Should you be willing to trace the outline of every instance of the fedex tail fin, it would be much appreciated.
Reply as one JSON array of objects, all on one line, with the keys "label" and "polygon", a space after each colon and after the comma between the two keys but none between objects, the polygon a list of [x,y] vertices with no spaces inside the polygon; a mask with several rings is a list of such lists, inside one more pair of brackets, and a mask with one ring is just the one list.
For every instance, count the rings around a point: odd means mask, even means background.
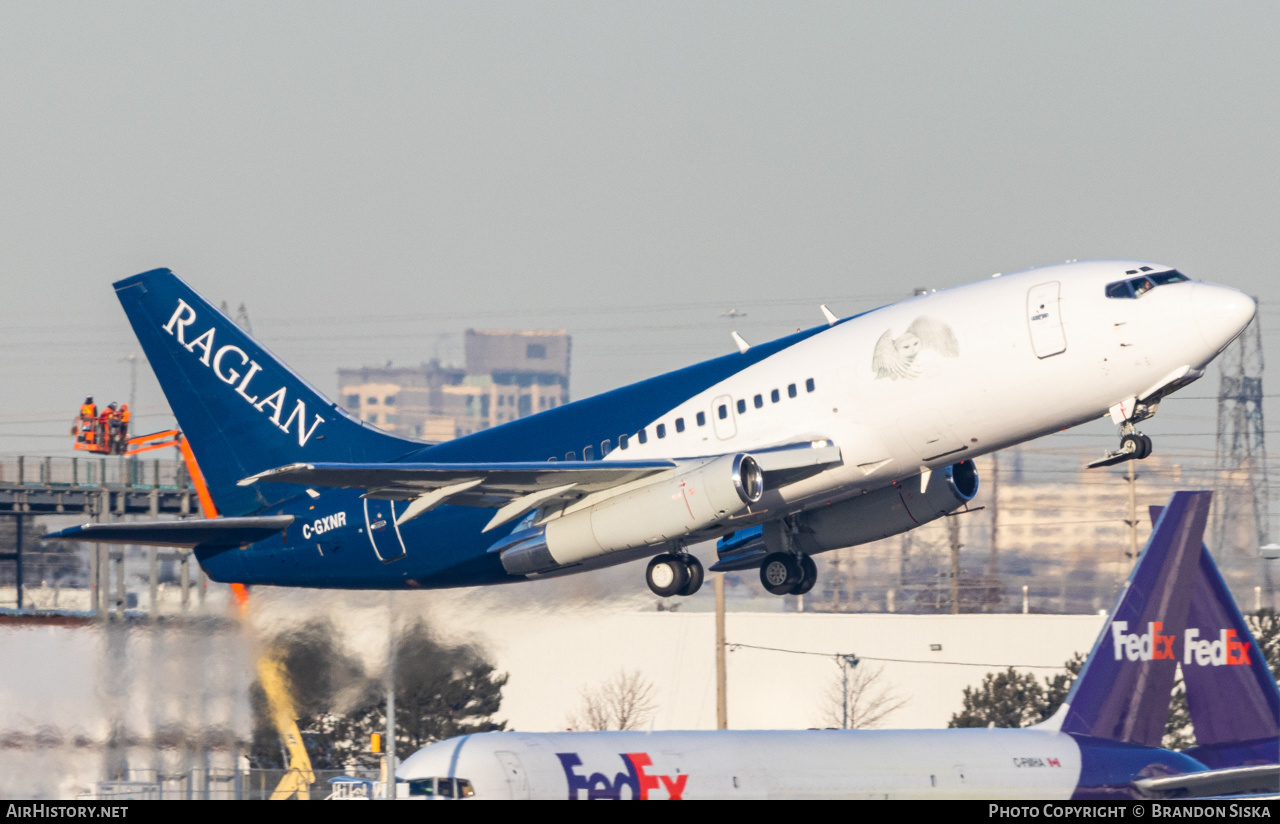
[{"label": "fedex tail fin", "polygon": [[[1280,689],[1259,646],[1207,549],[1203,547],[1191,598],[1186,628],[1180,639],[1180,664],[1197,745],[1186,752],[1214,769],[1280,762]],[[1158,517],[1158,508],[1152,507],[1152,518]]]},{"label": "fedex tail fin", "polygon": [[1060,731],[1159,748],[1167,722],[1182,633],[1187,621],[1192,587],[1200,568],[1201,548],[1212,492],[1175,492],[1159,519],[1104,628],[1057,716],[1061,720]]},{"label": "fedex tail fin", "polygon": [[238,487],[236,481],[270,468],[294,462],[329,461],[382,461],[398,457],[421,446],[359,422],[316,390],[166,268],[158,269],[115,282],[116,293],[201,469],[216,507],[222,515],[248,515],[300,491],[287,485]]}]

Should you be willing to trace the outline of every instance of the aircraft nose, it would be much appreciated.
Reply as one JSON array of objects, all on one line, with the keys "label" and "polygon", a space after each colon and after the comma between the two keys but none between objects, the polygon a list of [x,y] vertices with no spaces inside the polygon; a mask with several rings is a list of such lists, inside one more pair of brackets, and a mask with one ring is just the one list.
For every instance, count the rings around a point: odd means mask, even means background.
[{"label": "aircraft nose", "polygon": [[1230,287],[1212,284],[1197,283],[1193,292],[1194,307],[1193,311],[1198,329],[1208,347],[1216,352],[1221,350],[1242,332],[1255,315],[1256,303],[1250,296]]}]

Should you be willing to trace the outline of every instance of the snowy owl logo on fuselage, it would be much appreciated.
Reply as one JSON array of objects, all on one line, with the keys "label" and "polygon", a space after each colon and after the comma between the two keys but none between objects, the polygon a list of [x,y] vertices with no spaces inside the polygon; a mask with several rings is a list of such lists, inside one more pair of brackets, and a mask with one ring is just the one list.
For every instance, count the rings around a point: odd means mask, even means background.
[{"label": "snowy owl logo on fuselage", "polygon": [[956,335],[946,323],[927,316],[920,316],[914,320],[901,336],[894,338],[890,328],[879,337],[874,349],[872,366],[876,379],[888,378],[892,380],[917,378],[922,374],[926,359],[921,357],[927,350],[952,359],[960,354]]}]

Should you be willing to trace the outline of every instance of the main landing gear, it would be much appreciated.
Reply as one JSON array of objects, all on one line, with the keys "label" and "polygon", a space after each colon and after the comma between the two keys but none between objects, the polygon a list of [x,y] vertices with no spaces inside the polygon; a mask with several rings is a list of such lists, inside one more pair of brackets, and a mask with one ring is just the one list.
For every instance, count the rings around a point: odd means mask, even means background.
[{"label": "main landing gear", "polygon": [[700,588],[704,580],[704,569],[700,561],[693,555],[686,553],[660,554],[651,560],[647,568],[646,579],[649,588],[659,597],[669,597],[677,595],[688,596],[695,594]]},{"label": "main landing gear", "polygon": [[802,595],[810,591],[816,583],[817,575],[816,564],[809,555],[801,553],[775,552],[765,557],[760,569],[760,576],[763,586],[771,593],[777,595]]}]

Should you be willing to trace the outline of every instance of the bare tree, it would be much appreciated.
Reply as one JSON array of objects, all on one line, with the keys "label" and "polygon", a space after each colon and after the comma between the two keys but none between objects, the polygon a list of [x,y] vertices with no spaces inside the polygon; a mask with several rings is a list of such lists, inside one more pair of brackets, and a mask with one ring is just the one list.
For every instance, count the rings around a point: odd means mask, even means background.
[{"label": "bare tree", "polygon": [[656,688],[637,671],[621,671],[595,688],[584,687],[581,692],[581,703],[579,709],[568,717],[568,725],[571,729],[596,731],[613,730],[634,730],[642,728],[657,711]]},{"label": "bare tree", "polygon": [[899,697],[890,684],[883,682],[883,668],[874,668],[863,661],[852,667],[842,663],[842,671],[827,688],[821,707],[821,722],[824,727],[870,729],[878,726],[891,713],[903,707],[908,703],[907,699]]}]

